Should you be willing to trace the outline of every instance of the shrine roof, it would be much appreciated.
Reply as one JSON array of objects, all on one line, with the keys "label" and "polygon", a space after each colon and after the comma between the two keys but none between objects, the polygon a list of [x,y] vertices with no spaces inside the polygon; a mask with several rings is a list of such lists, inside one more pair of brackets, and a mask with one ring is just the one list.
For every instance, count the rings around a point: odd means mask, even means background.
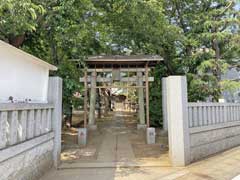
[{"label": "shrine roof", "polygon": [[149,66],[154,66],[159,62],[163,60],[162,57],[161,57],[157,55],[141,55],[121,56],[117,55],[115,56],[92,56],[88,57],[85,62],[88,64],[86,65],[110,65],[133,66],[145,66],[147,62]]},{"label": "shrine roof", "polygon": [[158,55],[131,55],[129,56],[125,55],[123,56],[117,55],[113,56],[92,56],[88,57],[85,61],[88,66],[91,67],[95,66],[98,67],[106,66],[110,66],[133,67],[137,66],[138,67],[144,67],[147,63],[149,67],[153,67],[154,66],[158,63],[164,59]]}]

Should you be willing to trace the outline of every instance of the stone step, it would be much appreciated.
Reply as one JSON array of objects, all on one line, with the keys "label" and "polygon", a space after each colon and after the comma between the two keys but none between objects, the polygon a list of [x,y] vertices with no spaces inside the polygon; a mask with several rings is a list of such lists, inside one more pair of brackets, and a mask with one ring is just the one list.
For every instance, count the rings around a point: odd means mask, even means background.
[{"label": "stone step", "polygon": [[58,168],[59,170],[64,169],[69,169],[94,168],[121,168],[138,167],[171,167],[171,164],[169,163],[164,160],[162,161],[140,161],[136,162],[132,161],[112,162],[93,162],[89,163],[85,162],[86,163],[80,162],[73,162],[69,163],[65,162],[61,164]]}]

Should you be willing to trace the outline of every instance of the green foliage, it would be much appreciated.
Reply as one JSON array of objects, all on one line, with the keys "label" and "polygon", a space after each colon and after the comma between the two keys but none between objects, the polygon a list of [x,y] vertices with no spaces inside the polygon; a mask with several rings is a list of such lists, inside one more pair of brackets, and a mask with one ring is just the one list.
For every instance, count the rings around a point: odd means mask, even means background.
[{"label": "green foliage", "polygon": [[0,29],[1,33],[5,36],[12,35],[18,36],[16,35],[21,35],[27,32],[31,32],[36,31],[38,18],[44,14],[45,13],[45,9],[41,5],[33,3],[31,0],[0,0]]},{"label": "green foliage", "polygon": [[231,92],[229,93],[234,93],[236,90],[240,88],[240,82],[236,81],[228,80],[222,80],[221,82],[221,86],[222,90],[227,91]]},{"label": "green foliage", "polygon": [[[190,72],[187,76],[188,84],[188,101],[191,102],[201,101],[205,101],[205,98],[209,96],[209,95],[213,89],[210,89],[209,87],[209,83],[207,81],[203,81],[200,77],[194,74],[190,74]],[[205,78],[208,79],[208,77]]]},{"label": "green foliage", "polygon": [[152,76],[154,76],[154,83],[151,83],[150,90],[149,105],[150,105],[149,109],[150,115],[151,125],[154,126],[158,127],[163,125],[162,122],[163,122],[162,111],[162,92],[161,88],[162,86],[161,81],[162,77],[164,77],[167,71],[166,67],[160,64],[149,74]]},{"label": "green foliage", "polygon": [[[239,16],[240,12],[236,7],[236,1],[211,0],[174,0],[170,1],[156,0],[120,0],[116,1],[108,0],[25,0],[0,0],[0,38],[59,67],[56,74],[62,77],[64,86],[63,93],[64,112],[68,113],[71,106],[79,106],[81,100],[74,98],[73,93],[82,89],[78,81],[81,71],[77,67],[84,64],[85,56],[100,54],[160,54],[163,58],[163,62],[156,67],[152,74],[155,78],[155,82],[150,85],[150,109],[151,125],[161,125],[161,77],[171,75],[188,75],[188,87],[189,101],[203,101],[208,97],[212,97],[215,102],[220,96],[222,91],[226,89],[232,91],[238,87],[238,83],[230,81],[221,81],[220,75],[230,66],[239,66],[240,46],[240,36],[239,29],[240,25]],[[131,92],[130,97],[136,100],[135,92]],[[78,63],[69,60],[73,59],[79,59]]]},{"label": "green foliage", "polygon": [[64,113],[69,114],[71,114],[70,110],[71,108],[74,104],[78,105],[77,99],[72,95],[76,92],[80,92],[81,88],[79,82],[79,78],[80,74],[79,71],[74,64],[68,62],[70,61],[66,60],[63,60],[61,64],[59,65],[59,69],[57,73],[57,75],[58,75],[63,78],[63,101]]},{"label": "green foliage", "polygon": [[[189,93],[190,91],[189,97],[191,101],[201,100],[202,102],[207,97],[212,97],[214,101],[217,101],[221,94],[221,74],[225,72],[228,66],[235,65],[239,62],[239,46],[234,39],[239,39],[239,16],[240,14],[236,7],[236,1],[224,1],[220,0],[208,1],[201,1],[193,0],[181,1],[175,0],[177,1],[166,1],[164,4],[169,21],[182,29],[182,33],[183,39],[179,47],[178,62],[180,64],[181,72],[188,75]],[[195,93],[198,88],[204,89],[204,93]]]}]

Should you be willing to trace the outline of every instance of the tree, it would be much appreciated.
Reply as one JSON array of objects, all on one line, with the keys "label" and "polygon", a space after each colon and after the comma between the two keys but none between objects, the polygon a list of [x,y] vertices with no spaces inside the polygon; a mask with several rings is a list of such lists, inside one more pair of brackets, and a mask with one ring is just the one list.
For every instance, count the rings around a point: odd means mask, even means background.
[{"label": "tree", "polygon": [[[18,0],[20,1],[9,0],[0,2],[0,15],[2,15],[0,21],[1,38],[11,44],[24,50],[57,66],[59,69],[56,74],[63,78],[63,94],[64,112],[71,116],[70,110],[73,105],[73,93],[76,91],[80,91],[79,82],[80,70],[78,70],[75,62],[70,61],[71,59],[78,58],[83,58],[89,51],[91,44],[95,39],[91,31],[93,15],[88,13],[95,10],[90,0],[83,0],[79,1],[69,0],[58,1],[54,0],[53,1],[43,0]],[[79,63],[83,63],[82,59]]]},{"label": "tree", "polygon": [[[146,0],[120,0],[116,1],[108,0],[63,0],[0,0],[0,38],[59,67],[57,74],[63,77],[64,87],[64,108],[66,113],[73,105],[73,92],[81,90],[78,79],[82,71],[77,67],[84,66],[85,56],[100,54],[160,54],[164,59],[151,74],[155,77],[155,82],[150,87],[150,113],[152,124],[159,124],[159,116],[161,116],[161,77],[172,75],[188,75],[188,87],[189,101],[202,101],[211,96],[215,102],[219,97],[223,89],[237,87],[236,82],[220,81],[221,74],[230,66],[238,66],[240,50],[239,21],[239,14],[235,1],[211,0],[174,0],[170,1]],[[77,63],[72,59],[79,59]]]},{"label": "tree", "polygon": [[21,0],[17,1],[13,0],[1,0],[0,3],[0,38],[5,40],[11,44],[17,47],[19,47],[23,42],[27,33],[30,33],[36,31],[37,25],[37,21],[38,23],[40,17],[45,13],[45,9],[40,5],[31,2],[31,0]]},{"label": "tree", "polygon": [[[234,39],[239,39],[239,33],[233,32],[233,29],[239,32],[239,11],[235,7],[236,1],[221,1],[223,0],[205,1],[187,0],[183,1],[176,0],[172,1],[167,1],[165,4],[165,8],[168,15],[169,21],[182,29],[183,40],[180,49],[179,57],[182,61],[180,66],[184,73],[188,73],[189,89],[189,100],[203,100],[207,97],[212,96],[214,101],[217,101],[221,94],[222,89],[221,82],[221,75],[226,70],[229,65],[232,65],[232,60],[239,56],[239,45],[236,44]],[[194,93],[194,89],[198,89],[203,89],[204,93],[200,94]]]}]

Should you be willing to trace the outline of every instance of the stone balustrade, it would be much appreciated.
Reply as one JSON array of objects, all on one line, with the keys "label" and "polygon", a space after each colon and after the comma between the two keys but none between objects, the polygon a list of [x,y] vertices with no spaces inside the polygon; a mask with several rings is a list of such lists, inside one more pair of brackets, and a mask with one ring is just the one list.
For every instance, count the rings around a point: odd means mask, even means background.
[{"label": "stone balustrade", "polygon": [[184,166],[207,157],[240,145],[240,103],[205,103],[200,102],[192,103],[188,102],[187,85],[187,81],[186,76],[170,76],[163,79],[163,105],[165,105],[164,110],[163,108],[164,126],[168,128],[169,155],[173,166]]},{"label": "stone balustrade", "polygon": [[189,126],[190,128],[195,127],[200,127],[225,123],[229,122],[240,121],[240,104],[238,103],[188,103],[188,116]]},{"label": "stone balustrade", "polygon": [[30,103],[28,104],[24,103],[14,104],[16,103],[10,104],[0,104],[0,150],[23,142],[37,137],[45,134],[52,131],[52,114],[54,106],[51,104],[42,104]]}]

